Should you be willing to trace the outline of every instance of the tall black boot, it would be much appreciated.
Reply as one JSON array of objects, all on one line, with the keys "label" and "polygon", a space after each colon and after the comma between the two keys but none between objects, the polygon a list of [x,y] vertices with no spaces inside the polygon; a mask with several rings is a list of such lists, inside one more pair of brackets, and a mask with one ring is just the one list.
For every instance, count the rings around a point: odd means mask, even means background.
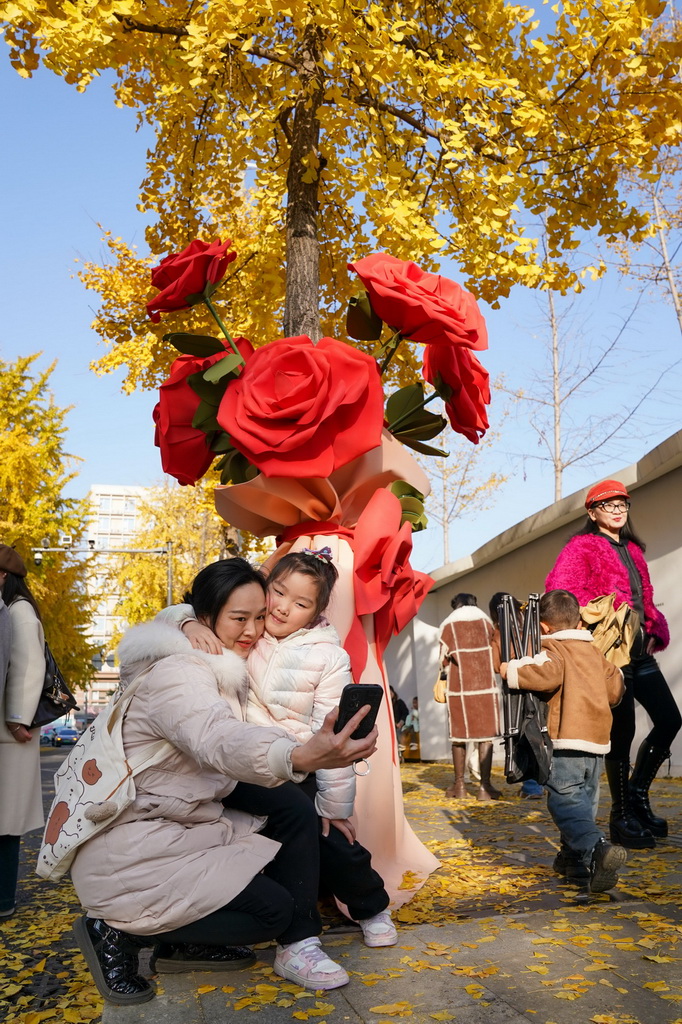
[{"label": "tall black boot", "polygon": [[634,814],[630,806],[628,783],[629,773],[629,760],[605,760],[605,768],[612,798],[612,807],[610,817],[610,836],[611,842],[630,849],[641,849],[655,847],[655,840],[651,832],[642,826]]},{"label": "tall black boot", "polygon": [[636,761],[629,784],[630,805],[633,813],[643,827],[647,829],[656,837],[666,837],[668,833],[668,825],[666,820],[653,814],[649,801],[649,788],[662,764],[669,758],[670,752],[654,745],[645,739],[638,750]]},{"label": "tall black boot", "polygon": [[110,926],[100,919],[91,919],[84,916],[74,922],[74,934],[91,972],[97,989],[106,1001],[118,1005],[128,1005],[146,1002],[154,997],[154,989],[138,972],[139,950],[151,944],[145,937],[132,935]]}]

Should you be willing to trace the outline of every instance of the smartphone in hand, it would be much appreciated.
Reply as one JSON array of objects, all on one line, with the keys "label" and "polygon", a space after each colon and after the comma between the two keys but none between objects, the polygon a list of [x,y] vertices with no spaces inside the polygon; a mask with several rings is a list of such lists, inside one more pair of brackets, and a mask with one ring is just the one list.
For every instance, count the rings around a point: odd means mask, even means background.
[{"label": "smartphone in hand", "polygon": [[334,727],[336,733],[340,732],[355,714],[363,707],[369,705],[370,710],[350,737],[354,740],[361,739],[367,736],[374,726],[383,695],[383,688],[377,684],[351,684],[346,685],[343,689],[339,703],[339,715]]}]

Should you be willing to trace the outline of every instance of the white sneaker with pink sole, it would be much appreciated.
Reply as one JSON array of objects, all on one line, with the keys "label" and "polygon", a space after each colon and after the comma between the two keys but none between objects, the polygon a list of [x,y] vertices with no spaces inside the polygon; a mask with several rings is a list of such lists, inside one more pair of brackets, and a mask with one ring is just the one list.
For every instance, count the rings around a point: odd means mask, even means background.
[{"label": "white sneaker with pink sole", "polygon": [[346,971],[339,965],[330,959],[322,949],[319,938],[315,936],[283,946],[277,946],[273,972],[279,976],[300,985],[305,988],[315,990],[319,989],[326,990],[334,989],[348,984],[350,979]]},{"label": "white sneaker with pink sole", "polygon": [[392,946],[396,944],[398,936],[396,928],[392,921],[390,912],[386,910],[370,918],[358,921],[363,933],[365,944],[369,947],[375,947]]}]

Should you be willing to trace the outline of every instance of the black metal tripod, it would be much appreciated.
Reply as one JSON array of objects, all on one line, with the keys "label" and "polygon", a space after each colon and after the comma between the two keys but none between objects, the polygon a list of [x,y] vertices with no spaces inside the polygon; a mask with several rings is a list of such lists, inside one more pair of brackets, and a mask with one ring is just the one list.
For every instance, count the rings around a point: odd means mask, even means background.
[{"label": "black metal tripod", "polygon": [[[546,783],[551,765],[552,747],[546,724],[546,704],[537,695],[529,691],[512,690],[503,680],[503,711],[506,781],[511,784],[534,778],[541,785]],[[502,662],[537,654],[541,649],[541,634],[539,614],[539,594],[530,594],[521,624],[517,615],[512,596],[506,593],[498,609]]]}]

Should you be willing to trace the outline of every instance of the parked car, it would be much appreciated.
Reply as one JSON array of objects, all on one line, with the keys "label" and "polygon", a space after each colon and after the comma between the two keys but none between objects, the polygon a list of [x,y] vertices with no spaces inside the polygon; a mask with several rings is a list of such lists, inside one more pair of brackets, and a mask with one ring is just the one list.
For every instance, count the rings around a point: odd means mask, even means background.
[{"label": "parked car", "polygon": [[40,745],[50,745],[52,741],[52,736],[55,731],[55,727],[50,725],[42,727],[40,733]]},{"label": "parked car", "polygon": [[79,738],[79,734],[76,729],[63,727],[54,730],[51,739],[52,746],[74,745]]}]

